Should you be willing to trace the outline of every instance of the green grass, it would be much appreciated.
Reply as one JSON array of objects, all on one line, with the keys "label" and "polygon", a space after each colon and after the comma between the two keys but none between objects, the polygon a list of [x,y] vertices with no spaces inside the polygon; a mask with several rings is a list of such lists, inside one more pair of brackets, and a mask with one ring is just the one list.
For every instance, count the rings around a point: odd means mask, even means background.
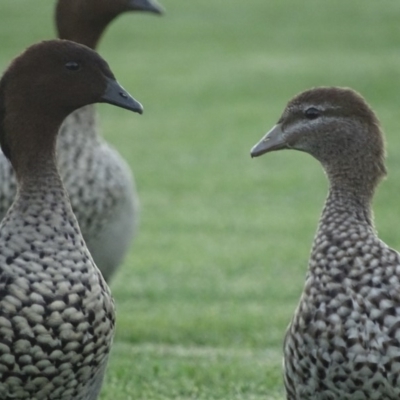
[{"label": "green grass", "polygon": [[[281,346],[284,333],[302,289],[309,251],[328,185],[319,164],[307,155],[293,152],[278,152],[252,161],[249,156],[249,149],[276,121],[288,99],[301,90],[318,85],[346,85],[359,90],[377,112],[387,133],[389,178],[381,186],[375,202],[376,222],[383,240],[400,249],[399,219],[400,167],[400,59],[399,36],[400,3],[396,1],[336,0],[229,0],[162,0],[168,11],[164,18],[145,15],[124,15],[110,27],[98,50],[110,63],[118,79],[146,107],[143,117],[105,105],[100,107],[104,136],[118,148],[131,165],[136,177],[142,205],[140,232],[128,257],[112,285],[118,309],[117,333],[102,398],[115,400],[144,399],[284,399],[281,371]],[[30,43],[53,35],[52,11],[53,1],[3,0],[0,18],[0,66],[3,70],[10,59]]]}]

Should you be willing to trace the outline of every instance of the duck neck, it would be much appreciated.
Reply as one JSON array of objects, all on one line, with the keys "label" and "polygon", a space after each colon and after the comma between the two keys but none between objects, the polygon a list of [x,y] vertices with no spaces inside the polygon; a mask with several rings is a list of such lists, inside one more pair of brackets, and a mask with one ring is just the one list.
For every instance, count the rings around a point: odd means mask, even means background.
[{"label": "duck neck", "polygon": [[5,121],[5,131],[10,134],[6,134],[8,151],[11,163],[15,171],[20,194],[28,193],[34,191],[40,191],[51,190],[58,192],[64,196],[64,188],[57,168],[55,147],[57,134],[60,125],[55,118],[48,118],[44,115],[41,119],[35,117],[34,113],[27,112],[23,114],[17,113],[14,115],[24,115],[24,120],[15,119],[11,113]]},{"label": "duck neck", "polygon": [[356,188],[346,185],[335,185],[331,184],[326,202],[322,214],[320,222],[320,226],[323,227],[327,225],[340,227],[343,224],[347,226],[351,223],[357,225],[359,224],[367,226],[374,230],[373,215],[371,206],[372,200],[372,193],[361,193],[356,190]]},{"label": "duck neck", "polygon": [[66,1],[58,3],[56,11],[56,27],[59,39],[64,39],[73,41],[87,46],[95,50],[104,32],[111,21],[116,18],[119,12],[104,12],[102,13],[98,10],[94,10],[87,4],[81,1],[77,4],[73,4],[72,0],[69,0],[70,4]]},{"label": "duck neck", "polygon": [[376,161],[374,157],[363,157],[359,153],[352,156],[344,156],[337,160],[333,159],[326,163],[322,162],[330,183],[329,193],[324,210],[323,217],[327,214],[333,213],[347,217],[352,215],[358,223],[368,223],[373,229],[373,222],[371,205],[376,188],[386,172],[384,165],[382,160]]},{"label": "duck neck", "polygon": [[372,197],[363,196],[345,187],[331,185],[329,192],[321,217],[311,253],[309,264],[309,273],[306,285],[308,287],[324,282],[323,286],[332,279],[339,284],[352,270],[365,268],[363,263],[356,262],[356,258],[364,253],[363,247],[366,242],[372,243],[378,241],[373,222],[373,216],[371,208]]},{"label": "duck neck", "polygon": [[346,194],[349,197],[354,197],[362,199],[367,199],[371,200],[378,184],[385,173],[385,170],[380,170],[380,165],[366,162],[358,157],[354,156],[347,159],[344,157],[336,162],[325,163],[324,167],[330,183],[331,191],[337,193],[341,192]]},{"label": "duck neck", "polygon": [[[97,24],[89,25],[82,24],[79,28],[69,34],[65,35],[58,35],[59,39],[64,39],[69,40],[85,45],[91,49],[95,50],[106,27],[101,24]],[[107,22],[105,25],[109,24]]]},{"label": "duck neck", "polygon": [[28,194],[34,192],[45,192],[50,190],[55,193],[59,193],[61,197],[65,197],[65,190],[56,165],[56,161],[54,156],[50,154],[45,154],[43,153],[36,156],[36,160],[33,162],[27,162],[19,166],[16,172],[19,190],[19,194]]}]

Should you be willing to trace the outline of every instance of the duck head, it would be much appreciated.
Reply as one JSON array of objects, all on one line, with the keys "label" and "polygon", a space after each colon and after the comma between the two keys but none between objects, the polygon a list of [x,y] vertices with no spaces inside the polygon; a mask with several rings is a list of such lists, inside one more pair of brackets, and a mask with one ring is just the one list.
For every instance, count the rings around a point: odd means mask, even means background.
[{"label": "duck head", "polygon": [[107,63],[94,51],[82,45],[64,40],[49,40],[32,46],[14,60],[4,74],[0,82],[0,141],[4,153],[13,162],[15,152],[26,151],[40,145],[51,146],[55,145],[55,137],[62,122],[73,111],[86,105],[99,102],[109,103],[135,112],[142,113],[143,109],[140,103],[133,98],[119,85]]},{"label": "duck head", "polygon": [[70,40],[83,44],[94,49],[103,33],[109,24],[117,17],[123,13],[130,11],[136,11],[147,12],[160,15],[164,13],[163,7],[154,0],[58,0],[55,13],[56,27],[59,38]]},{"label": "duck head", "polygon": [[276,124],[251,150],[251,157],[257,157],[269,152],[284,149],[293,149],[309,153],[322,163],[331,180],[348,180],[357,187],[357,181],[366,184],[368,180],[370,185],[374,186],[386,172],[384,163],[385,153],[383,136],[378,119],[372,109],[361,96],[353,90],[347,88],[331,87],[318,87],[301,93],[289,101],[283,113]]}]

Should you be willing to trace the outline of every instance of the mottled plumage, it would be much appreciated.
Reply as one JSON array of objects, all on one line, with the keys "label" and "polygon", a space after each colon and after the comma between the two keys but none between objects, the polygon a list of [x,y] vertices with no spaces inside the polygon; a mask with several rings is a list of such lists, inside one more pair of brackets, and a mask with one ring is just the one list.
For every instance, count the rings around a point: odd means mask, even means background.
[{"label": "mottled plumage", "polygon": [[12,208],[0,226],[0,399],[96,399],[99,392],[111,345],[115,325],[114,308],[109,289],[94,264],[90,254],[86,247],[59,177],[55,174],[46,174],[44,178],[25,185]]},{"label": "mottled plumage", "polygon": [[107,64],[92,50],[72,42],[55,40],[45,42],[32,46],[14,60],[0,81],[0,144],[15,170],[18,184],[17,198],[0,225],[0,399],[9,400],[96,400],[100,391],[115,329],[114,305],[109,288],[94,263],[85,243],[57,169],[55,155],[56,137],[63,120],[70,112],[85,105],[97,102],[109,102],[141,113],[141,106],[118,85]]},{"label": "mottled plumage", "polygon": [[376,116],[360,95],[349,89],[333,88],[317,88],[302,93],[290,101],[277,125],[252,149],[252,155],[257,156],[269,151],[290,148],[308,152],[321,162],[328,176],[330,184],[329,192],[312,249],[305,286],[297,309],[287,332],[284,343],[284,369],[287,400],[358,400],[377,399],[394,400],[400,397],[400,256],[377,237],[373,222],[371,207],[374,190],[385,173],[383,136]]}]

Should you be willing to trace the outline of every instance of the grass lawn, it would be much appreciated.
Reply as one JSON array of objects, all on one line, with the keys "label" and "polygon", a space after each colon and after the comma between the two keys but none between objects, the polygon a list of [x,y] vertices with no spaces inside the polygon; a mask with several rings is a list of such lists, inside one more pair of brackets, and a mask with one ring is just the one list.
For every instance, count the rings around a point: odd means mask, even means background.
[{"label": "grass lawn", "polygon": [[[281,371],[281,347],[284,333],[301,293],[310,249],[327,188],[326,179],[318,163],[307,155],[290,151],[273,153],[260,159],[250,160],[249,149],[275,123],[289,98],[300,91],[318,85],[350,86],[361,92],[377,112],[387,133],[389,177],[381,186],[375,202],[376,221],[382,240],[400,249],[400,205],[400,1],[334,0],[212,0],[161,0],[167,9],[165,17],[159,18],[146,15],[124,15],[110,27],[98,50],[109,62],[122,85],[144,104],[145,114],[141,116],[105,105],[99,107],[104,135],[127,159],[135,174],[142,207],[140,232],[128,257],[111,285],[118,309],[117,334],[101,399],[123,400],[200,399],[284,399]],[[3,70],[10,59],[33,41],[53,37],[53,1],[2,0],[0,18],[0,66]]]}]

